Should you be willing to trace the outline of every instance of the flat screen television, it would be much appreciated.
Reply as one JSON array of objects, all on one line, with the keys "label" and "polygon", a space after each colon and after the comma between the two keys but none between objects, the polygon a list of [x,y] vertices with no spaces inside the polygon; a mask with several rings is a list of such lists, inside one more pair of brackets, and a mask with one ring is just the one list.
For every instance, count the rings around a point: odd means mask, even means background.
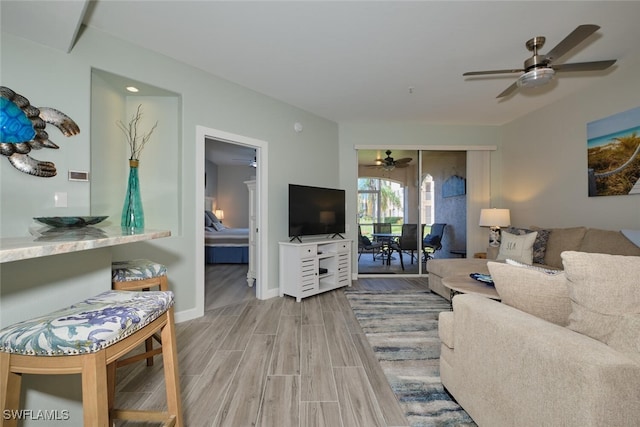
[{"label": "flat screen television", "polygon": [[289,237],[298,238],[302,236],[307,236],[327,234],[338,235],[345,233],[346,206],[345,201],[345,190],[293,184],[289,184]]}]

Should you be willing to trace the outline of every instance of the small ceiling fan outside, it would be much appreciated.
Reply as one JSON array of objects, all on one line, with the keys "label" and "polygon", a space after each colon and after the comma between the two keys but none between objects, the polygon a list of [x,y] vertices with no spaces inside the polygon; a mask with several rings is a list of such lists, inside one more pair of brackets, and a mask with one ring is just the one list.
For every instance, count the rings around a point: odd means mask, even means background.
[{"label": "small ceiling fan outside", "polygon": [[524,61],[524,67],[520,69],[509,69],[465,72],[462,76],[473,76],[512,73],[522,73],[515,82],[497,96],[497,98],[508,96],[520,88],[538,87],[547,83],[554,77],[556,72],[579,71],[597,71],[607,69],[615,63],[616,59],[610,60],[564,64],[554,64],[553,62],[567,53],[599,29],[599,25],[585,24],[579,26],[546,54],[541,54],[537,51],[542,48],[546,40],[545,37],[540,36],[532,38],[525,43],[527,48],[533,55]]},{"label": "small ceiling fan outside", "polygon": [[233,161],[242,165],[246,165],[250,167],[257,168],[257,157],[252,158],[254,159],[241,159],[237,158],[233,159]]},{"label": "small ceiling fan outside", "polygon": [[390,171],[396,168],[403,168],[408,167],[410,162],[411,162],[412,158],[403,158],[396,160],[391,156],[392,152],[391,150],[387,150],[386,153],[387,157],[383,159],[377,159],[375,164],[367,166],[370,167],[378,167],[383,169],[386,171]]}]

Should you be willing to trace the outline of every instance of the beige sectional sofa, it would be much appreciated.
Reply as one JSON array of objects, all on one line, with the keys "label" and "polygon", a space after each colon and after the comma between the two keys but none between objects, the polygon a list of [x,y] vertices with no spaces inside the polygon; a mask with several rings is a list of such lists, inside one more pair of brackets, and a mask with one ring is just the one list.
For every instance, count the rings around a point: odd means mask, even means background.
[{"label": "beige sectional sofa", "polygon": [[[561,252],[566,251],[578,251],[582,252],[640,256],[640,248],[633,243],[619,231],[606,230],[582,227],[560,228],[552,228],[528,227],[532,230],[548,230],[548,235],[544,249],[544,262],[533,264],[537,266],[554,269],[562,269]],[[442,278],[444,277],[462,274],[467,275],[473,273],[489,274],[487,263],[490,259],[432,259],[427,262],[427,269],[429,276],[429,287],[431,291],[449,300],[451,292],[442,285]]]},{"label": "beige sectional sofa", "polygon": [[640,417],[640,257],[566,251],[561,256],[564,270],[553,274],[537,269],[489,261],[488,267],[502,302],[475,295],[458,295],[453,298],[453,311],[440,313],[439,332],[441,341],[440,372],[443,385],[479,426],[499,427],[556,426],[570,427],[639,426]]}]

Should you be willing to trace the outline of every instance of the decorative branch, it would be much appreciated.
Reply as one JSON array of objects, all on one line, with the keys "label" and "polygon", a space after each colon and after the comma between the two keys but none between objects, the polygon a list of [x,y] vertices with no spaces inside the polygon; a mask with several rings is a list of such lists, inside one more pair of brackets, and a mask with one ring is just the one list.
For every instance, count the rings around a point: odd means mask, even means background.
[{"label": "decorative branch", "polygon": [[115,124],[120,128],[127,138],[130,149],[130,160],[139,160],[140,155],[144,147],[149,140],[158,123],[157,120],[148,133],[144,134],[140,138],[138,135],[138,124],[142,117],[142,103],[137,108],[136,114],[132,118],[126,126],[122,121],[118,120]]}]

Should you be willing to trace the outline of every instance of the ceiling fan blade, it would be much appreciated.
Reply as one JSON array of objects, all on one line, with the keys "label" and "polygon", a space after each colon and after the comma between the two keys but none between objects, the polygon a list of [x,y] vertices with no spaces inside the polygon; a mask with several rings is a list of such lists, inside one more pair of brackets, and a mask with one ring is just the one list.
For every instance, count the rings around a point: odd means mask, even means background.
[{"label": "ceiling fan blade", "polygon": [[467,72],[463,73],[463,76],[470,76],[485,75],[498,74],[513,73],[522,72],[525,70],[521,69],[505,69],[503,70],[497,70],[477,71]]},{"label": "ceiling fan blade", "polygon": [[402,158],[395,161],[395,163],[396,165],[404,163],[408,163],[411,162],[412,158]]},{"label": "ceiling fan blade", "polygon": [[598,25],[589,24],[585,24],[579,26],[545,55],[546,62],[549,63],[561,57],[583,41],[600,28]]},{"label": "ceiling fan blade", "polygon": [[509,95],[515,91],[518,88],[517,83],[518,82],[515,82],[497,96],[496,98],[500,98],[505,97]]},{"label": "ceiling fan blade", "polygon": [[555,65],[551,67],[557,71],[561,71],[565,72],[570,71],[586,71],[603,70],[613,65],[617,60],[606,60],[604,61],[597,61],[589,62],[575,63]]}]

